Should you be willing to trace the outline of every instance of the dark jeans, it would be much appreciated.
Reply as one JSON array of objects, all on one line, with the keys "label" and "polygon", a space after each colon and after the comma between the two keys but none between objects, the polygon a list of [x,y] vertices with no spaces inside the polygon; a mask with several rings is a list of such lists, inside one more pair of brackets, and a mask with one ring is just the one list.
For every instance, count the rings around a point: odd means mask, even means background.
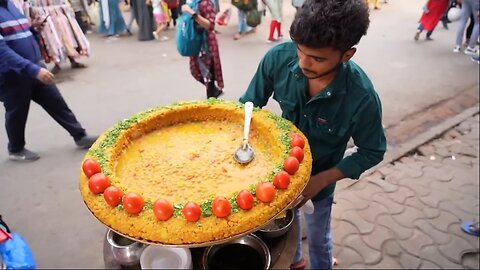
[{"label": "dark jeans", "polygon": [[0,99],[3,103],[5,108],[5,124],[7,135],[9,140],[8,147],[8,152],[17,152],[22,150],[25,145],[25,128],[31,100],[38,104],[55,120],[64,128],[65,128],[76,141],[86,135],[85,131],[77,120],[75,116],[66,103],[56,85],[46,85],[35,79],[11,72],[5,74],[3,85],[0,85]]},{"label": "dark jeans", "polygon": [[170,9],[171,13],[171,18],[174,26],[176,26],[176,21],[179,16],[179,9],[182,7],[178,7]]}]

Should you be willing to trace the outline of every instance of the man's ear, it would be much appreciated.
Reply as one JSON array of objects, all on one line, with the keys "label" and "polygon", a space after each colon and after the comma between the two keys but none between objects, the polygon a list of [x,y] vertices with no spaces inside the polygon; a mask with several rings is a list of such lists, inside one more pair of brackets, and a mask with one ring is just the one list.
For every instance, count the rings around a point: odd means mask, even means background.
[{"label": "man's ear", "polygon": [[356,49],[357,48],[353,47],[351,48],[344,53],[342,58],[342,62],[346,62],[350,60],[354,55],[356,53]]}]

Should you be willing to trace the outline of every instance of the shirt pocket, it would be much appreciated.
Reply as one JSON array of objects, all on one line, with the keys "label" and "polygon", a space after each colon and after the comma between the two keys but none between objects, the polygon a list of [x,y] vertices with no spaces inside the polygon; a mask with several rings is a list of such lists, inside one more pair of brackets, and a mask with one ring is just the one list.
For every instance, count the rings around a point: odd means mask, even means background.
[{"label": "shirt pocket", "polygon": [[342,143],[347,141],[346,137],[347,129],[340,124],[338,123],[320,123],[318,120],[315,124],[315,130],[314,135],[317,140],[330,144],[335,145]]}]

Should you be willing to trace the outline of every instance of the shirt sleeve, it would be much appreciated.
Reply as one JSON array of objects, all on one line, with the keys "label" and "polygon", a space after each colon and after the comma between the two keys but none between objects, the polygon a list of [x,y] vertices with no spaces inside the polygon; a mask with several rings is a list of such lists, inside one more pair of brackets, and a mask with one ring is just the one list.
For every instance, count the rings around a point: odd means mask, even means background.
[{"label": "shirt sleeve", "polygon": [[353,179],[358,179],[362,173],[382,161],[386,150],[386,139],[382,123],[382,118],[381,103],[377,95],[374,94],[365,101],[354,118],[354,122],[352,130],[352,136],[354,143],[358,148],[356,152],[351,155],[344,158],[335,166],[345,175],[343,176]]},{"label": "shirt sleeve", "polygon": [[39,66],[26,59],[19,55],[7,45],[5,40],[1,34],[0,36],[0,73],[6,73],[9,71],[13,71],[19,74],[24,74],[34,78],[38,75],[40,68]]},{"label": "shirt sleeve", "polygon": [[270,54],[267,53],[260,63],[255,74],[252,79],[245,93],[240,97],[239,101],[243,103],[249,101],[253,102],[255,106],[261,108],[266,105],[269,99],[273,92],[273,80],[271,75],[272,73],[272,68],[268,65]]}]

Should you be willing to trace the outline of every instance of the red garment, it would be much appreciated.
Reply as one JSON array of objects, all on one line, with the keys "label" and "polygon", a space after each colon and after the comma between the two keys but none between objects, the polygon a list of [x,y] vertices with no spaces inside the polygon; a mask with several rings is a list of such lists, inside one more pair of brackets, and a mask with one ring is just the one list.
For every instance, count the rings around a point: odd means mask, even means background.
[{"label": "red garment", "polygon": [[[207,30],[207,37],[208,53],[206,53],[202,50],[199,56],[190,57],[190,70],[193,77],[197,80],[203,84],[205,84],[203,77],[201,73],[198,61],[202,61],[209,70],[211,70],[213,66],[214,75],[214,79],[218,88],[223,90],[224,85],[221,65],[218,44],[215,32],[212,26],[211,29]],[[211,24],[213,26],[215,25],[215,21],[216,15],[215,8],[213,4],[210,0],[202,0],[198,6],[198,13],[203,17],[207,19]]]},{"label": "red garment", "polygon": [[421,17],[419,22],[423,27],[424,29],[428,31],[432,31],[438,23],[442,16],[444,14],[448,7],[448,0],[429,0],[426,6],[429,12],[427,13],[424,12]]}]

